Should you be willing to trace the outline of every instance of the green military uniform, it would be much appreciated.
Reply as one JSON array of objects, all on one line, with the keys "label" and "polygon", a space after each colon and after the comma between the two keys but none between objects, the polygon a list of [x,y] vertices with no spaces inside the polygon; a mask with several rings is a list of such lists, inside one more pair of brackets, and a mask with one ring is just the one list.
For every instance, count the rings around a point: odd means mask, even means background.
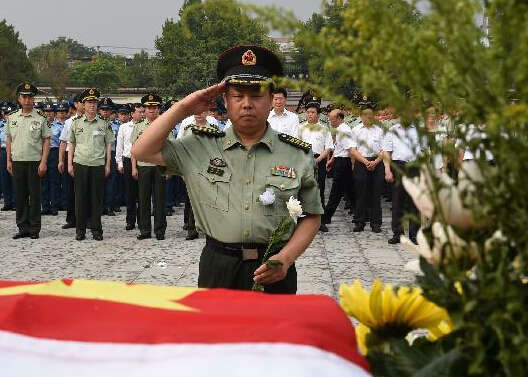
[{"label": "green military uniform", "polygon": [[[153,196],[154,208],[154,232],[157,238],[163,239],[167,228],[165,205],[166,207],[166,191],[165,187],[166,181],[165,177],[161,175],[155,165],[147,162],[137,161],[138,171],[139,205],[138,225],[140,232],[140,238],[146,238],[150,237],[152,228],[151,215],[151,199]],[[133,145],[150,123],[146,118],[145,120],[135,125],[131,137],[131,142]]]},{"label": "green military uniform", "polygon": [[[30,235],[38,237],[41,227],[41,179],[38,175],[38,169],[43,153],[43,141],[51,136],[51,131],[46,119],[42,114],[35,110],[26,115],[22,114],[22,109],[8,116],[6,133],[11,141],[11,156],[14,182],[16,193],[16,220],[20,235]],[[18,94],[29,94],[29,92],[25,93],[17,90]],[[30,86],[34,88],[31,84],[25,83],[24,87]]]},{"label": "green military uniform", "polygon": [[[249,151],[241,144],[232,127],[224,133],[213,128],[193,128],[193,135],[174,141],[168,141],[162,151],[167,174],[178,174],[184,177],[191,200],[198,228],[210,238],[221,243],[265,244],[283,216],[288,216],[286,203],[291,196],[300,200],[304,212],[310,214],[323,214],[310,145],[283,134],[277,134],[269,125],[260,142]],[[261,259],[245,260],[218,253],[205,247],[200,263],[199,286],[251,289],[253,273],[261,263]],[[284,280],[265,286],[266,292],[283,292],[294,293],[296,289],[296,273],[294,265]],[[267,188],[274,188],[276,201],[270,205],[263,205],[258,198]],[[283,238],[285,242],[290,238],[293,230]]]},{"label": "green military uniform", "polygon": [[[72,122],[69,138],[69,142],[75,146],[73,159],[75,202],[76,226],[77,239],[84,239],[88,220],[90,218],[90,227],[95,239],[102,239],[102,227],[101,220],[105,179],[106,150],[108,145],[114,141],[114,134],[109,122],[97,115],[92,121],[84,115]],[[81,95],[82,103],[88,99]],[[89,90],[96,92],[93,88]],[[94,99],[98,98],[97,94]]]}]

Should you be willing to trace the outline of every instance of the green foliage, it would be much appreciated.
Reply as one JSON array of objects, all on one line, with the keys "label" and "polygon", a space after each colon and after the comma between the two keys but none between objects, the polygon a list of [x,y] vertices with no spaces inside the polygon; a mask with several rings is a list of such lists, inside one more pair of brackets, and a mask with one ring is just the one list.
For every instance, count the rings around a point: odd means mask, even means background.
[{"label": "green foliage", "polygon": [[[528,369],[528,285],[522,282],[528,275],[528,205],[526,163],[528,159],[528,20],[528,2],[512,0],[430,0],[428,10],[420,13],[415,2],[399,0],[355,0],[330,2],[340,8],[331,23],[327,14],[323,12],[324,24],[319,31],[285,16],[277,16],[277,9],[260,11],[261,20],[270,19],[272,24],[298,34],[296,39],[308,61],[310,82],[282,81],[302,89],[315,88],[318,93],[352,107],[349,94],[341,89],[355,82],[365,94],[377,96],[381,105],[395,108],[404,123],[415,123],[422,137],[427,138],[431,154],[440,153],[454,163],[460,151],[469,150],[474,153],[483,180],[472,181],[476,188],[471,201],[464,191],[461,196],[481,227],[473,229],[452,228],[465,243],[458,258],[445,259],[452,250],[453,238],[442,249],[442,259],[435,267],[422,260],[423,276],[417,281],[428,299],[447,309],[453,322],[454,331],[433,345],[425,341],[408,346],[404,341],[387,344],[388,349],[379,348],[368,356],[376,376],[446,375],[451,376],[522,376]],[[451,117],[448,144],[440,145],[421,122],[430,106]],[[437,201],[431,221],[448,225]],[[470,135],[464,125],[478,125],[484,136]],[[430,160],[426,156],[419,162],[429,171],[434,170]],[[493,154],[496,166],[491,166],[485,158],[485,150]],[[446,184],[435,178],[434,190],[438,193]],[[477,249],[478,260],[469,259],[470,248]],[[481,29],[482,14],[487,17],[488,30]],[[425,228],[424,235],[432,242],[432,232]],[[495,235],[500,229],[501,237]]]},{"label": "green foliage", "polygon": [[121,84],[125,62],[124,58],[118,57],[111,57],[99,55],[93,61],[86,63],[79,63],[72,68],[71,75],[72,81],[78,85],[87,86],[93,86],[105,91],[117,88]]},{"label": "green foliage", "polygon": [[126,64],[125,75],[125,82],[122,84],[128,87],[147,88],[154,86],[154,80],[155,72],[157,68],[155,59],[149,56],[146,51],[142,51],[134,55],[133,59]]},{"label": "green foliage", "polygon": [[169,95],[184,94],[210,85],[216,81],[216,64],[218,56],[221,52],[234,45],[252,43],[274,47],[267,37],[267,30],[258,22],[251,18],[245,10],[233,0],[209,0],[202,2],[198,1],[190,2],[182,9],[181,18],[176,21],[171,19],[166,21],[163,27],[162,35],[156,39],[156,46],[159,51],[159,73],[158,78],[159,86],[165,88]]},{"label": "green foliage", "polygon": [[15,97],[14,90],[19,83],[25,80],[32,80],[34,76],[33,70],[30,62],[26,54],[26,47],[19,37],[19,35],[12,26],[7,24],[6,20],[0,21],[0,98],[8,98],[14,101]]},{"label": "green foliage", "polygon": [[68,63],[69,52],[68,45],[64,42],[62,43],[58,43],[50,44],[45,48],[42,46],[33,49],[29,52],[29,56],[36,72],[38,84],[42,86],[47,85],[51,86],[51,91],[54,96],[59,97],[64,97],[66,87],[69,83],[70,79],[69,73],[70,69]]},{"label": "green foliage", "polygon": [[58,38],[47,43],[36,47],[30,50],[29,55],[32,60],[34,55],[36,56],[45,54],[47,50],[52,50],[66,46],[68,58],[73,61],[86,61],[92,59],[98,52],[93,48],[85,46],[77,41],[70,38],[62,37],[58,37]]}]

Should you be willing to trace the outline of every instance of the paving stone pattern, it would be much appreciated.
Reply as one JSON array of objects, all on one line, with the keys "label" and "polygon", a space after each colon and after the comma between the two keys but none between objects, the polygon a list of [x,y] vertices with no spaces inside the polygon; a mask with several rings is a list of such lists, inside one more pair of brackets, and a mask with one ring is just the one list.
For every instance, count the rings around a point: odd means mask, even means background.
[{"label": "paving stone pattern", "polygon": [[[17,231],[14,211],[0,213],[0,280],[38,281],[65,278],[112,280],[134,283],[153,283],[161,285],[196,286],[197,280],[199,256],[205,241],[202,234],[198,240],[185,241],[186,232],[182,230],[183,220],[183,207],[176,207],[175,215],[167,217],[168,225],[165,241],[159,241],[155,239],[137,241],[137,230],[125,231],[125,208],[115,217],[103,216],[104,241],[93,241],[89,232],[85,241],[79,242],[75,240],[75,229],[61,230],[65,220],[65,212],[60,212],[58,216],[43,216],[40,239],[32,240],[28,238],[17,240],[11,238]],[[372,233],[368,225],[362,233],[353,233],[351,219],[342,203],[329,226],[330,232],[318,234],[309,248],[297,262],[299,294],[324,294],[337,298],[340,283],[350,283],[359,278],[365,286],[370,286],[376,277],[394,284],[408,284],[414,280],[413,274],[404,270],[403,265],[414,258],[399,245],[389,245],[386,240],[391,237],[390,224],[390,203],[383,202],[383,232],[379,234]],[[327,187],[332,186],[329,180]]]}]

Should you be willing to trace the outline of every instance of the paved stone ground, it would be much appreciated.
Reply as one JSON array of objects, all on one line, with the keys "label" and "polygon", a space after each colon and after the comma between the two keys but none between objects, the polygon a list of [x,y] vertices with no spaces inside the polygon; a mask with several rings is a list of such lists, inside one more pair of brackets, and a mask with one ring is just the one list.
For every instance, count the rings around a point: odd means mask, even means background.
[{"label": "paved stone ground", "polygon": [[[182,230],[183,218],[183,207],[177,207],[174,216],[168,218],[166,240],[158,241],[154,239],[140,241],[136,239],[137,230],[125,232],[125,210],[114,217],[103,216],[104,242],[91,241],[91,234],[87,232],[87,240],[82,242],[75,241],[75,229],[63,230],[59,227],[65,222],[65,212],[60,212],[58,216],[42,216],[43,225],[39,240],[24,239],[12,240],[12,235],[16,233],[15,212],[0,212],[0,279],[34,281],[64,278],[79,278],[105,280],[115,280],[133,283],[153,283],[163,285],[196,286],[200,251],[205,241],[203,237],[189,242],[184,239],[186,232]],[[390,203],[383,202],[383,233],[379,234],[371,233],[369,226],[363,233],[353,233],[350,216],[340,207],[329,226],[330,232],[318,234],[310,247],[297,262],[299,287],[298,292],[304,294],[316,293],[337,297],[339,285],[344,282],[350,283],[359,278],[365,286],[370,286],[376,277],[394,284],[404,284],[414,281],[413,274],[404,270],[403,266],[413,257],[398,245],[394,246],[386,242],[390,235]]]}]

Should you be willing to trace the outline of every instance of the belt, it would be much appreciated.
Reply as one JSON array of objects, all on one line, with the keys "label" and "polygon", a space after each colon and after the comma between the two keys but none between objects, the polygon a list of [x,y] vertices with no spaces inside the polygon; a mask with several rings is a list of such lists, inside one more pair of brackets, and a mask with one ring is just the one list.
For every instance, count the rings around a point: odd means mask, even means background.
[{"label": "belt", "polygon": [[238,257],[244,261],[249,260],[257,260],[262,258],[266,250],[267,246],[266,244],[256,243],[224,243],[208,236],[206,236],[206,245],[212,248],[213,250],[222,254]]}]

